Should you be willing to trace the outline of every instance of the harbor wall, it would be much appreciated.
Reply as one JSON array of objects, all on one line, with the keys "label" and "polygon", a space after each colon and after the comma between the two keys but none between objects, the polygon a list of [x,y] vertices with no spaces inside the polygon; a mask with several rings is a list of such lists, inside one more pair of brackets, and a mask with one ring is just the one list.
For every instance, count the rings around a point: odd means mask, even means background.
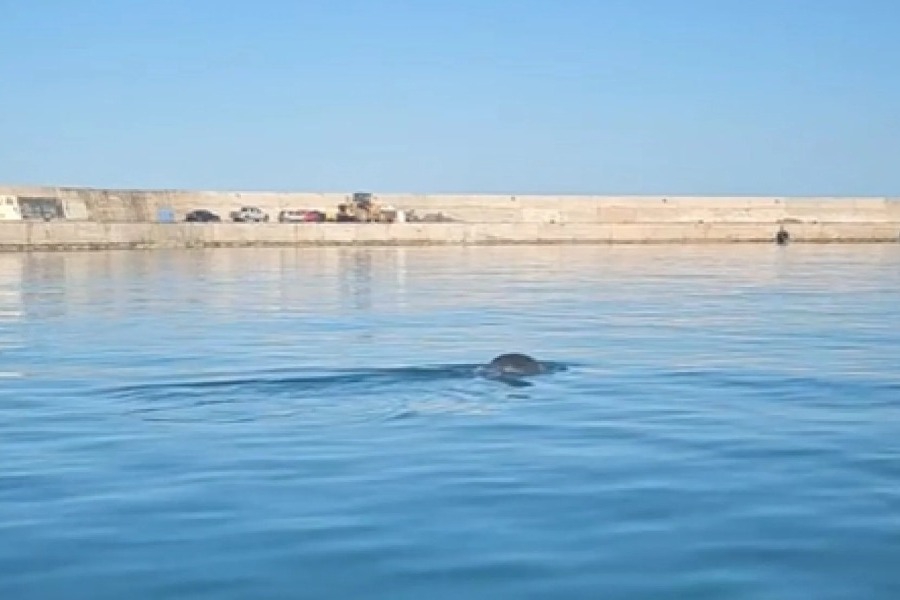
[{"label": "harbor wall", "polygon": [[[374,201],[406,211],[413,211],[420,216],[440,214],[453,221],[472,223],[591,223],[732,222],[743,223],[812,222],[900,222],[900,197],[718,197],[700,196],[494,195],[412,194],[374,193]],[[333,213],[339,203],[349,201],[353,193],[224,192],[165,190],[115,190],[84,188],[33,186],[0,186],[0,196],[54,199],[59,202],[66,220],[111,223],[137,223],[158,222],[161,213],[168,212],[178,221],[183,221],[186,214],[194,209],[208,209],[227,220],[230,212],[246,205],[258,206],[275,220],[279,211],[285,209],[307,209]]]},{"label": "harbor wall", "polygon": [[[338,204],[352,199],[352,193],[213,192],[168,190],[118,190],[37,186],[0,186],[0,198],[20,202],[24,216],[26,206],[54,206],[52,218],[37,218],[34,212],[17,221],[0,221],[0,250],[91,248],[140,248],[163,247],[346,244],[542,243],[735,242],[771,241],[780,227],[787,229],[793,241],[824,242],[897,241],[900,234],[900,197],[841,198],[664,196],[582,196],[373,194],[376,202],[434,221],[386,224],[366,223],[277,223],[277,213],[284,209],[309,209],[334,214]],[[246,205],[257,206],[271,215],[269,224],[228,223],[229,212]],[[186,213],[203,207],[223,217],[223,223],[184,223]]]},{"label": "harbor wall", "polygon": [[[688,243],[773,242],[779,226],[755,223],[624,223],[614,224],[464,223],[322,224],[180,223],[0,222],[0,251],[222,247],[255,247],[340,245],[535,244],[620,243]],[[900,237],[900,223],[805,223],[784,226],[794,242],[897,242]]]}]

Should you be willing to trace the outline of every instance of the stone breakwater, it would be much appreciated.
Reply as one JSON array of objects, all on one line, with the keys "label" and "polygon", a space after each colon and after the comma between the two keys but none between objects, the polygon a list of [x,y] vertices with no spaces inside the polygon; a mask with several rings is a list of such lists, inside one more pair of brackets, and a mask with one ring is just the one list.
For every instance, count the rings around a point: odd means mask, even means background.
[{"label": "stone breakwater", "polygon": [[[19,220],[0,220],[0,251],[85,249],[333,245],[511,244],[614,243],[695,243],[772,242],[780,228],[788,231],[792,242],[897,242],[900,238],[900,198],[840,198],[611,196],[428,195],[374,193],[375,202],[424,217],[437,215],[447,222],[371,223],[277,223],[280,210],[303,209],[334,213],[339,203],[350,201],[352,194],[316,194],[257,192],[136,191],[24,186],[0,186],[0,200],[22,212]],[[242,206],[257,206],[271,216],[269,223],[230,223],[227,216]],[[222,223],[184,223],[184,215],[195,209],[206,209],[222,216]]]}]

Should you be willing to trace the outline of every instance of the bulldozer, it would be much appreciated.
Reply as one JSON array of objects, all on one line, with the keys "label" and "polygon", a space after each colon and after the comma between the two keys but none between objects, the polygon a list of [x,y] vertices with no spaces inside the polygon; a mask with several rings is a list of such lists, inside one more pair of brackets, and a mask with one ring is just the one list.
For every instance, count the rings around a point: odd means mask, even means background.
[{"label": "bulldozer", "polygon": [[351,201],[339,204],[336,219],[339,222],[389,222],[393,221],[389,211],[383,211],[381,205],[373,201],[373,194],[366,192],[358,192],[353,194]]}]

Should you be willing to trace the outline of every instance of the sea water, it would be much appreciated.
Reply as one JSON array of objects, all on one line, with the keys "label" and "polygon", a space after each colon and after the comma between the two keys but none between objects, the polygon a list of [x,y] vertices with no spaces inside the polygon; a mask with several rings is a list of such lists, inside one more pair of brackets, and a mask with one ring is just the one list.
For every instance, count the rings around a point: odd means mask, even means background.
[{"label": "sea water", "polygon": [[[900,589],[900,245],[776,245],[246,249],[6,254],[0,260],[0,597],[12,599],[521,598],[635,598],[896,599]],[[503,352],[523,352],[567,367],[517,387],[477,376],[476,367]]]}]

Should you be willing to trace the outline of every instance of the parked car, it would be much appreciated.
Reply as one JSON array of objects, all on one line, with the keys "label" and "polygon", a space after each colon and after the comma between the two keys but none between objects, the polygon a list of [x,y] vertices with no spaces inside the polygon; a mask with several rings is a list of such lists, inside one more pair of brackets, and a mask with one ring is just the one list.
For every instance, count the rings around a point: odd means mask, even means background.
[{"label": "parked car", "polygon": [[221,218],[217,215],[206,209],[197,209],[186,214],[185,221],[190,222],[220,222]]},{"label": "parked car", "polygon": [[312,210],[285,209],[281,211],[278,217],[280,222],[284,223],[293,222],[321,222],[325,220],[325,215],[322,211]]},{"label": "parked car", "polygon": [[245,206],[236,211],[232,211],[230,216],[234,222],[267,222],[269,219],[269,215],[257,207],[251,206]]},{"label": "parked car", "polygon": [[285,223],[286,222],[301,222],[305,221],[305,211],[299,210],[295,210],[287,209],[279,212],[278,218],[279,222]]}]

